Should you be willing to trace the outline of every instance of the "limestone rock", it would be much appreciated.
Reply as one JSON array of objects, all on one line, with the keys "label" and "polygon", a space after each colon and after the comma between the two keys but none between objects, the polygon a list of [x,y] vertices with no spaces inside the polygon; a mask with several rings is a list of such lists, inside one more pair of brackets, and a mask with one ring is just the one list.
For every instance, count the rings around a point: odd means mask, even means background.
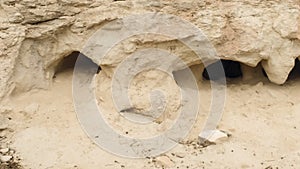
[{"label": "limestone rock", "polygon": [[[300,49],[300,37],[299,28],[300,9],[298,1],[294,0],[288,1],[279,1],[275,0],[265,1],[255,1],[249,0],[241,1],[218,1],[218,3],[211,3],[183,0],[185,1],[151,2],[144,0],[113,1],[99,2],[95,0],[87,1],[76,0],[72,1],[59,1],[55,0],[35,1],[30,0],[20,1],[3,0],[0,5],[0,99],[13,93],[24,92],[32,89],[49,88],[57,65],[66,56],[74,51],[80,51],[92,34],[109,22],[128,15],[146,12],[159,12],[176,15],[192,23],[202,30],[214,46],[221,58],[238,61],[253,67],[261,62],[270,80],[277,84],[283,84],[294,65],[294,60],[299,57]],[[149,38],[133,37],[134,38],[116,47],[111,54],[114,60],[103,60],[99,63],[109,77],[122,60],[139,49],[145,47],[150,47],[166,49],[184,59],[190,65],[202,63],[194,58],[193,52],[183,47],[173,39],[168,39],[160,37],[153,39]]]},{"label": "limestone rock", "polygon": [[200,144],[208,141],[209,142],[213,144],[219,142],[223,140],[226,140],[228,138],[228,134],[225,133],[219,130],[208,130],[206,131],[202,131],[199,136],[200,142]]}]

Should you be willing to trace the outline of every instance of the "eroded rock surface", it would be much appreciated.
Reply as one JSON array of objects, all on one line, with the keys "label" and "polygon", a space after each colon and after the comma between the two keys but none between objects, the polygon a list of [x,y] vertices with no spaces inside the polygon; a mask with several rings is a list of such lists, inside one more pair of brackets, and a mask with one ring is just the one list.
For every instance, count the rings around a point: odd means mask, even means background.
[{"label": "eroded rock surface", "polygon": [[[91,35],[108,22],[132,14],[147,12],[159,12],[176,15],[192,23],[201,29],[216,48],[219,56],[224,59],[235,60],[254,67],[261,62],[270,80],[277,84],[283,84],[287,78],[294,65],[294,60],[299,57],[300,49],[299,17],[300,13],[299,2],[295,0],[285,1],[273,0],[269,1],[251,0],[230,2],[226,1],[213,1],[209,0],[201,1],[186,0],[182,1],[158,1],[134,0],[122,1],[74,0],[70,1],[60,0],[26,0],[22,1],[16,0],[1,0],[0,6],[0,98],[14,93],[22,92],[37,88],[49,88],[57,65],[64,57],[75,51],[80,51]],[[148,41],[132,41],[132,44],[126,44],[124,49],[121,44],[113,53],[116,60],[127,56],[137,50],[139,46],[157,47],[162,46],[172,52],[186,58],[190,64],[195,64],[195,60],[189,60],[189,56],[193,55],[192,51],[182,49],[174,40],[160,38]],[[117,66],[117,62],[100,63],[103,72],[110,72]]]}]

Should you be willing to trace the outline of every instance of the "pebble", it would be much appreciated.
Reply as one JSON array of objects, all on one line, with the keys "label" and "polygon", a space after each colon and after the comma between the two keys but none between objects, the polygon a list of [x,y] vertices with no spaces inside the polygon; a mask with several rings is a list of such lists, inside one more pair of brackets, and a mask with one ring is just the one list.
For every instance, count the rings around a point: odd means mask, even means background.
[{"label": "pebble", "polygon": [[9,152],[9,148],[2,148],[4,149],[0,149],[0,153],[5,154]]},{"label": "pebble", "polygon": [[10,161],[12,158],[12,156],[0,156],[0,161],[5,163],[6,162]]},{"label": "pebble", "polygon": [[227,139],[228,138],[228,134],[223,132],[219,130],[209,130],[201,132],[199,136],[200,142],[204,142],[208,141],[212,143],[218,143],[223,141]]},{"label": "pebble", "polygon": [[172,161],[171,160],[169,157],[165,156],[161,156],[156,158],[156,163],[161,166],[163,167],[170,168],[175,166],[174,162]]},{"label": "pebble", "polygon": [[258,82],[256,85],[256,87],[260,87],[264,86],[264,83],[262,82]]}]

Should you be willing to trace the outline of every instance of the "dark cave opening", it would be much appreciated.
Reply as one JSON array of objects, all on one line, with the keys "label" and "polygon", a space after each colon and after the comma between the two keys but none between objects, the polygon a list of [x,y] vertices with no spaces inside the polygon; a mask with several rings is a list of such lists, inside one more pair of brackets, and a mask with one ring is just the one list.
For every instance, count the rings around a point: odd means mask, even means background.
[{"label": "dark cave opening", "polygon": [[57,74],[58,74],[69,71],[73,71],[75,67],[76,61],[77,61],[79,57],[85,61],[83,62],[87,62],[92,63],[93,66],[98,66],[97,73],[96,71],[97,75],[101,70],[101,67],[99,66],[95,63],[89,58],[83,54],[78,51],[73,51],[73,52],[62,59],[60,60],[55,68],[55,72],[53,78],[55,78]]},{"label": "dark cave opening", "polygon": [[[212,81],[216,82],[223,83],[222,77],[224,78],[225,75],[226,84],[255,84],[259,82],[265,82],[267,83],[269,81],[266,75],[264,75],[264,71],[260,62],[255,67],[247,65],[243,63],[234,61],[226,60],[220,60],[220,61],[213,63],[206,67],[205,68],[203,64],[198,64],[190,66],[189,66],[188,70],[189,69],[192,71],[195,78],[197,82],[202,82],[206,83],[206,81]],[[185,70],[186,69],[182,70],[174,71],[173,74],[175,81],[178,82],[182,75],[181,72]],[[213,73],[211,79],[208,75],[208,69]],[[223,74],[222,72],[222,65],[224,69],[224,70]],[[218,69],[217,71],[214,69]]]},{"label": "dark cave opening", "polygon": [[288,81],[293,80],[299,79],[300,77],[300,62],[298,58],[295,59],[295,64],[293,68],[289,74],[288,79]]},{"label": "dark cave opening", "polygon": [[65,57],[60,61],[56,67],[55,74],[60,74],[58,73],[64,72],[69,70],[73,70],[75,66],[76,61],[80,53],[81,52],[75,51]]},{"label": "dark cave opening", "polygon": [[[241,64],[240,63],[236,61],[226,60],[220,60],[205,67],[202,73],[202,77],[207,80],[211,80],[215,81],[220,79],[225,75],[226,78],[235,78],[242,77],[243,75],[241,68]],[[222,68],[221,65],[223,66],[224,74],[222,73],[221,72],[220,68]]]}]

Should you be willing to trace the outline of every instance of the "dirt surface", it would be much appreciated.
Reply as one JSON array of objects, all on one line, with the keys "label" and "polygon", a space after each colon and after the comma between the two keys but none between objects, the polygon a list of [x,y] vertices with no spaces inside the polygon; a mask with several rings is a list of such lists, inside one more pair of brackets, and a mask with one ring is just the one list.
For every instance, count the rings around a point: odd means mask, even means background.
[{"label": "dirt surface", "polygon": [[[151,168],[186,168],[190,169],[207,168],[211,169],[258,168],[268,169],[283,168],[300,168],[300,97],[300,69],[292,69],[296,62],[299,67],[300,39],[300,8],[298,0],[280,1],[276,0],[262,1],[258,0],[214,1],[210,0],[198,1],[194,0],[168,1],[128,0],[124,1],[78,0],[46,0],[42,1],[32,0],[17,1],[11,0],[1,0],[0,5],[0,169],[14,168],[35,169],[65,169],[78,168],[82,169]],[[183,67],[164,56],[153,59],[157,54],[151,55],[153,62],[141,65],[137,58],[124,62],[129,56],[147,48],[162,49],[177,56],[185,61],[187,65],[191,65],[199,86],[200,100],[200,107],[197,119],[187,138],[171,150],[159,156],[142,159],[124,158],[101,149],[87,136],[77,118],[72,95],[72,68],[78,53],[82,54],[102,71],[94,79],[98,84],[94,85],[97,100],[108,112],[105,117],[118,133],[133,137],[147,137],[160,133],[170,126],[178,117],[176,113],[184,103],[178,94],[183,88],[193,92],[198,90],[180,86],[176,79],[160,71],[150,71],[139,74],[132,82],[128,92],[134,105],[123,104],[122,110],[126,113],[131,111],[131,115],[143,112],[151,118],[160,116],[150,111],[146,111],[150,106],[149,92],[156,87],[168,94],[166,98],[171,100],[166,108],[168,114],[163,118],[156,119],[152,126],[137,127],[119,116],[111,105],[110,88],[116,70],[121,70],[126,80],[130,79],[127,73],[131,70],[142,70],[147,65],[172,65],[169,73],[180,72]],[[231,136],[227,139],[214,144],[199,144],[198,136],[206,120],[211,104],[211,94],[210,83],[202,79],[202,67],[196,64],[205,64],[196,56],[195,49],[181,44],[179,39],[189,39],[206,55],[218,56],[222,59],[242,63],[243,78],[228,79],[226,98],[223,117],[218,128]],[[98,61],[97,47],[106,47],[114,35],[126,35],[118,30],[145,30],[138,27],[151,23],[157,26],[148,26],[159,32],[148,36],[139,33],[117,44],[107,54],[104,60]],[[172,17],[165,21],[160,17],[143,18],[150,12],[154,12],[156,17],[166,14],[176,15],[199,28],[216,50],[208,52],[204,49],[214,49],[207,44],[193,31],[188,31],[182,21],[171,24]],[[106,32],[100,36],[91,36],[100,30],[109,30],[112,34]],[[156,106],[162,107],[160,95],[156,94]],[[117,69],[123,62],[130,69]],[[91,37],[95,37],[95,44],[87,45]],[[125,19],[133,14],[139,14],[139,18]],[[168,37],[169,32],[180,37]],[[84,52],[83,47],[89,48],[90,52]],[[110,23],[114,24],[105,28]]]},{"label": "dirt surface", "polygon": [[[229,80],[227,89],[226,103],[223,118],[220,124],[219,128],[231,134],[230,138],[222,142],[206,147],[200,146],[197,142],[197,136],[203,125],[205,114],[199,114],[199,120],[195,125],[185,143],[178,144],[175,148],[159,157],[143,159],[130,159],[117,156],[103,150],[92,142],[83,131],[76,117],[72,101],[72,70],[58,74],[51,89],[43,91],[39,90],[20,95],[15,95],[3,105],[12,109],[3,115],[8,119],[8,129],[0,132],[6,137],[1,140],[1,147],[7,146],[15,151],[14,158],[20,158],[20,164],[26,169],[66,169],[77,168],[84,169],[103,168],[107,169],[124,168],[206,168],[269,168],[300,168],[300,137],[299,133],[300,129],[300,97],[300,77],[294,77],[285,84],[281,86],[270,83],[267,78],[262,76],[245,82],[241,79]],[[200,93],[208,96],[209,82],[200,82]],[[18,164],[12,163],[8,165],[1,163],[1,169],[12,168],[18,168]],[[208,109],[209,101],[208,97],[203,97],[203,110]]]}]

